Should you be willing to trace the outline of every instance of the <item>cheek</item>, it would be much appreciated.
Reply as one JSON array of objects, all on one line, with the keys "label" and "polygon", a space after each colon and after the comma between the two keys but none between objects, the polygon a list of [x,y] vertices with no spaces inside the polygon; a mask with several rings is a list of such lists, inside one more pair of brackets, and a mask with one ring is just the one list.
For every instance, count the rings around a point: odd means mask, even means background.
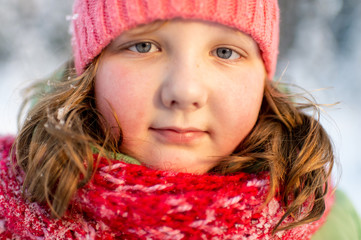
[{"label": "cheek", "polygon": [[247,136],[254,126],[258,118],[260,108],[262,103],[264,92],[264,81],[263,75],[258,75],[252,76],[252,74],[247,74],[249,78],[245,78],[240,81],[231,81],[229,85],[223,88],[225,98],[219,101],[224,103],[222,105],[218,105],[220,110],[218,115],[220,119],[220,123],[225,126],[224,137],[228,139],[229,144],[233,144],[235,147]]},{"label": "cheek", "polygon": [[[111,127],[117,127],[117,123],[115,119],[115,115],[117,118],[123,131],[127,130],[126,132],[136,129],[135,123],[140,122],[144,117],[144,106],[146,102],[149,102],[149,94],[146,94],[147,90],[147,85],[143,83],[145,77],[128,67],[121,67],[117,64],[107,63],[99,66],[99,69],[96,75],[95,86],[95,95],[97,108]],[[132,111],[127,111],[131,107]],[[135,118],[139,121],[134,121]]]},{"label": "cheek", "polygon": [[233,110],[236,116],[241,116],[238,118],[242,118],[238,121],[247,122],[249,122],[246,120],[251,120],[249,121],[253,122],[252,119],[256,119],[258,116],[259,110],[263,99],[264,91],[264,85],[261,83],[257,86],[248,85],[240,88],[238,93],[235,93],[233,105]]}]

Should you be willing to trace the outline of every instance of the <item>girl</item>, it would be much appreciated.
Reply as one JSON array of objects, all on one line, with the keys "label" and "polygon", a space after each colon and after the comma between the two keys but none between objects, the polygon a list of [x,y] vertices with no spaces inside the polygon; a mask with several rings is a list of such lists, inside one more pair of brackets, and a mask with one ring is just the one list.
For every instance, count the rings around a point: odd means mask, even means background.
[{"label": "girl", "polygon": [[[17,138],[3,138],[0,144],[1,159],[0,176],[3,181],[0,187],[0,237],[7,239],[154,239],[310,239],[325,221],[333,200],[328,183],[334,160],[330,141],[317,119],[302,113],[303,108],[315,108],[314,104],[295,105],[272,81],[274,75],[278,50],[279,12],[277,1],[244,0],[232,1],[158,1],[76,0],[74,5],[72,45],[75,58],[55,74],[43,93],[37,95]],[[45,85],[35,86],[35,94],[40,90]]]}]

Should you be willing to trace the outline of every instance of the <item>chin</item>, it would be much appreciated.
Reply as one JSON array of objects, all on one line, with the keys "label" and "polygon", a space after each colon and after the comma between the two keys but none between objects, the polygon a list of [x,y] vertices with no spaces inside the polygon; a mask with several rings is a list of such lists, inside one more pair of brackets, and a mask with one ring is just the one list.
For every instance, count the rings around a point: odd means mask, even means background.
[{"label": "chin", "polygon": [[215,164],[198,164],[190,162],[186,164],[179,164],[179,161],[169,161],[163,160],[165,161],[159,161],[159,159],[155,165],[155,161],[149,160],[151,161],[141,161],[142,164],[150,168],[164,171],[168,171],[186,173],[190,173],[199,175],[207,173]]}]

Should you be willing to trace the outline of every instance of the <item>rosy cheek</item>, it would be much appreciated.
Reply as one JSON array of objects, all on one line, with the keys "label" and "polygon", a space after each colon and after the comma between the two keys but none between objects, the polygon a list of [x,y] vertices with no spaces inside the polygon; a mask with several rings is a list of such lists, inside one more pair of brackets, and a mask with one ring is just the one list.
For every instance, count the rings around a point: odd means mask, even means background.
[{"label": "rosy cheek", "polygon": [[95,80],[95,92],[96,104],[97,108],[105,118],[108,123],[112,126],[116,126],[116,122],[114,118],[114,113],[118,112],[116,108],[119,103],[119,92],[123,92],[119,79],[123,76],[127,74],[125,69],[117,69],[111,61],[104,62],[106,63],[101,63],[98,69]]},{"label": "rosy cheek", "polygon": [[137,122],[145,122],[145,111],[150,107],[146,107],[147,104],[152,103],[152,96],[148,85],[145,80],[150,77],[142,76],[137,69],[107,62],[107,64],[101,65],[96,77],[96,83],[95,87],[97,107],[103,115],[110,126],[116,127],[117,123],[113,115],[116,114],[120,125],[125,135],[129,135],[140,128],[138,127],[134,120],[137,119]]}]

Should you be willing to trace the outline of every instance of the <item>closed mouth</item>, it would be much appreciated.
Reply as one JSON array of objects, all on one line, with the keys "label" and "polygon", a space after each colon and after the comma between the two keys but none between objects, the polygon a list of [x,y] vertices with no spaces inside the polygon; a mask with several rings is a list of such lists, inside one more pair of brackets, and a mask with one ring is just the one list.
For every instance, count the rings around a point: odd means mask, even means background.
[{"label": "closed mouth", "polygon": [[159,128],[150,128],[150,130],[156,134],[160,139],[162,142],[174,144],[189,144],[195,142],[205,136],[208,132],[197,128],[191,127],[184,128],[174,127],[161,127]]}]

